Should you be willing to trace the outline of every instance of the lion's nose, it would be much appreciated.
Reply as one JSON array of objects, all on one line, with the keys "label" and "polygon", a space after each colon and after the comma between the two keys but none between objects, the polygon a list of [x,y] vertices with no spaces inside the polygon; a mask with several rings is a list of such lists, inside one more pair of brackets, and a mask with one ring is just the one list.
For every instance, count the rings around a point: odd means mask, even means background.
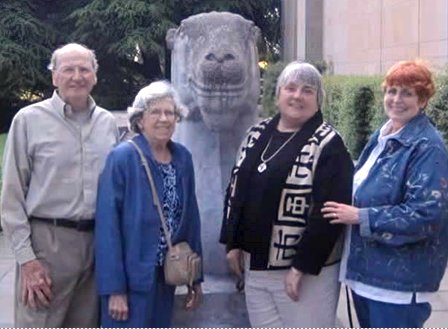
[{"label": "lion's nose", "polygon": [[235,57],[233,54],[229,53],[225,53],[221,54],[213,52],[211,52],[206,54],[205,59],[208,61],[212,61],[220,63],[224,63],[226,61],[231,61],[235,59]]}]

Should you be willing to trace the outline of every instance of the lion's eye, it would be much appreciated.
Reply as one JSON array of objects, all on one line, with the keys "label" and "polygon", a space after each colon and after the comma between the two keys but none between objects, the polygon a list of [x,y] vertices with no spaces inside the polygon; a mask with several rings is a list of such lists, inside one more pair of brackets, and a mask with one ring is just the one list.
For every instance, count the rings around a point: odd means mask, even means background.
[{"label": "lion's eye", "polygon": [[228,61],[236,59],[235,58],[235,56],[231,54],[227,54],[224,56],[224,60]]},{"label": "lion's eye", "polygon": [[215,61],[217,60],[216,56],[212,53],[210,53],[206,55],[205,58],[206,60],[211,61]]}]

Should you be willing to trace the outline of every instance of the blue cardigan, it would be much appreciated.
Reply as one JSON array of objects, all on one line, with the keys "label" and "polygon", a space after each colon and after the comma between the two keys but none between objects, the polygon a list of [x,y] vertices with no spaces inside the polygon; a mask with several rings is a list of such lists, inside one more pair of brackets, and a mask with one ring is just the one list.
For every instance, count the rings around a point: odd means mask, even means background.
[{"label": "blue cardigan", "polygon": [[[100,295],[107,295],[119,293],[125,293],[129,290],[136,291],[149,291],[154,275],[157,264],[157,250],[161,224],[157,209],[154,205],[150,186],[139,156],[134,147],[129,142],[123,142],[112,150],[107,159],[105,167],[100,177],[99,182],[96,215],[95,242],[97,287]],[[169,147],[173,156],[172,162],[176,169],[178,186],[181,186],[183,205],[181,220],[177,233],[172,237],[173,244],[182,241],[187,241],[195,252],[201,255],[200,220],[195,192],[194,173],[191,155],[186,148],[176,142],[169,142]],[[163,200],[163,182],[150,148],[149,144],[144,136],[138,135],[133,139],[141,148],[149,164],[160,200]]]},{"label": "blue cardigan", "polygon": [[[351,244],[347,267],[347,278],[374,286],[393,290],[413,292],[429,292],[437,290],[446,268],[448,256],[448,154],[441,137],[425,115],[420,114],[409,122],[398,134],[387,142],[386,147],[371,169],[367,177],[358,188],[354,196],[354,205],[360,209],[360,225],[352,226]],[[357,165],[357,170],[362,167],[377,144],[379,131],[377,131],[366,146]]]}]

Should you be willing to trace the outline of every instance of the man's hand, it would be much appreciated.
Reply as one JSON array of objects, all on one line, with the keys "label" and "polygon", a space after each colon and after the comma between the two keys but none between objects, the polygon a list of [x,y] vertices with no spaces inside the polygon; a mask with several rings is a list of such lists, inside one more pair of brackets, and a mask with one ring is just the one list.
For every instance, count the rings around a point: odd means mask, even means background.
[{"label": "man's hand", "polygon": [[109,300],[108,304],[109,314],[110,315],[112,319],[119,321],[124,321],[128,319],[129,313],[128,303],[127,298],[127,294],[114,294],[109,296]]},{"label": "man's hand", "polygon": [[288,296],[294,301],[298,301],[299,299],[299,289],[300,281],[302,277],[302,272],[292,267],[291,268],[288,272],[285,278],[285,290]]},{"label": "man's hand", "polygon": [[36,309],[49,306],[52,299],[52,293],[51,288],[52,282],[47,268],[43,265],[41,261],[34,259],[21,265],[20,272],[21,270],[21,300],[24,305],[36,310]]},{"label": "man's hand", "polygon": [[228,252],[226,257],[230,268],[232,272],[236,274],[238,278],[242,278],[243,276],[244,261],[243,257],[243,253],[241,249],[233,249]]},{"label": "man's hand", "polygon": [[194,309],[199,306],[200,303],[202,299],[202,290],[201,283],[196,283],[198,284],[193,284],[193,286],[192,287],[188,286],[188,292],[187,296],[185,300],[185,308],[186,310],[190,310]]}]

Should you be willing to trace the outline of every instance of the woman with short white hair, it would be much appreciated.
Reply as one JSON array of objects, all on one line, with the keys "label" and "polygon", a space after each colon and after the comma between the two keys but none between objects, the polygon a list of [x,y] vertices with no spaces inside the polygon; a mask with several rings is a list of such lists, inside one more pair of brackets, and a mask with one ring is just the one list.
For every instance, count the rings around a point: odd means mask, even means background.
[{"label": "woman with short white hair", "polygon": [[[111,151],[99,182],[96,223],[96,270],[98,290],[101,297],[101,326],[106,327],[170,327],[173,308],[175,286],[166,284],[163,269],[163,265],[167,250],[167,243],[145,170],[136,147],[129,142],[124,142]],[[187,241],[195,253],[201,255],[200,221],[195,191],[193,165],[190,152],[181,145],[171,140],[177,121],[181,118],[184,107],[179,101],[176,92],[168,82],[158,81],[140,90],[128,111],[130,129],[137,134],[132,140],[142,152],[148,164],[153,177],[163,213],[173,244],[183,241]],[[199,302],[202,294],[201,287],[202,276],[189,289],[186,304],[187,309],[194,308]]]}]

